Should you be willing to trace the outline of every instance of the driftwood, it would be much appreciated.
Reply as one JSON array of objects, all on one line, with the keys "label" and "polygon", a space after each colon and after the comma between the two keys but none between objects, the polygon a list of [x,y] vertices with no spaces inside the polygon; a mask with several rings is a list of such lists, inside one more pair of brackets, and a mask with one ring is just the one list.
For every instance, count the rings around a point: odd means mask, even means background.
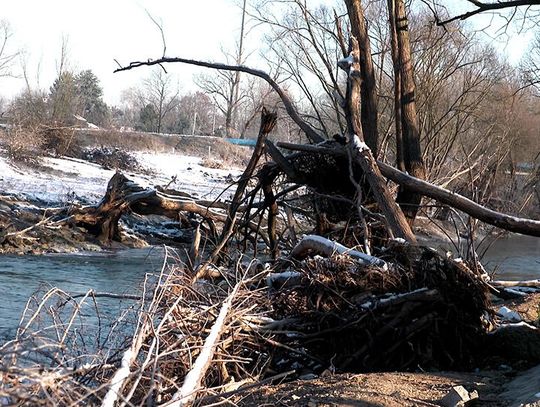
[{"label": "driftwood", "polygon": [[491,282],[492,285],[498,288],[499,287],[506,287],[504,288],[513,287],[523,287],[536,288],[540,289],[540,278],[535,280],[510,281],[498,280]]},{"label": "driftwood", "polygon": [[97,205],[71,209],[68,217],[62,221],[69,222],[83,226],[102,241],[107,242],[114,240],[120,241],[120,235],[118,225],[121,216],[129,211],[142,215],[161,215],[177,220],[180,212],[190,212],[212,221],[224,222],[228,219],[225,214],[217,212],[208,206],[204,206],[196,200],[188,198],[184,195],[175,196],[170,194],[165,194],[154,188],[144,188],[136,184],[118,171],[108,183],[106,194]]},{"label": "driftwood", "polygon": [[175,393],[171,401],[168,405],[172,407],[178,407],[186,405],[193,401],[201,387],[201,383],[211,363],[220,338],[223,332],[226,328],[225,324],[240,284],[239,282],[223,303],[220,311],[206,339],[202,349],[191,370],[185,377],[184,382],[179,391]]},{"label": "driftwood", "polygon": [[345,254],[358,261],[358,263],[367,266],[375,266],[384,268],[388,267],[387,263],[379,258],[365,254],[353,249],[348,248],[337,242],[332,241],[320,236],[314,235],[307,235],[299,242],[291,252],[290,257],[297,259],[305,259],[309,253],[321,254],[328,257],[337,254]]}]

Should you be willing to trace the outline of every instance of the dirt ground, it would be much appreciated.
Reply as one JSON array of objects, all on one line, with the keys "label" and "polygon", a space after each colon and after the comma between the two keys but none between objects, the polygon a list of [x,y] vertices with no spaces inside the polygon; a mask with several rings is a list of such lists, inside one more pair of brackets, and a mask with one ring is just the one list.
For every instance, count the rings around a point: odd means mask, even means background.
[{"label": "dirt ground", "polygon": [[[475,372],[437,372],[415,373],[390,372],[362,374],[338,374],[306,380],[299,380],[247,389],[236,393],[228,400],[238,406],[305,406],[312,407],[347,406],[386,407],[439,406],[441,400],[453,386],[461,385],[468,391],[478,390],[479,399],[467,405],[478,406],[516,406],[531,400],[540,390],[540,365],[524,371],[518,371],[502,364],[498,369]],[[532,294],[520,299],[503,303],[520,314],[522,318],[532,324],[538,323],[540,307],[540,294]],[[524,363],[516,363],[517,368]]]},{"label": "dirt ground", "polygon": [[499,394],[502,385],[509,379],[504,372],[497,371],[478,373],[381,373],[359,374],[342,374],[312,380],[298,381],[260,388],[236,395],[231,401],[238,406],[307,406],[311,407],[342,406],[383,406],[388,407],[437,406],[439,401],[444,397],[453,386],[460,385],[469,391],[478,390],[479,398],[474,405],[489,406],[507,406],[508,402],[500,399]]}]

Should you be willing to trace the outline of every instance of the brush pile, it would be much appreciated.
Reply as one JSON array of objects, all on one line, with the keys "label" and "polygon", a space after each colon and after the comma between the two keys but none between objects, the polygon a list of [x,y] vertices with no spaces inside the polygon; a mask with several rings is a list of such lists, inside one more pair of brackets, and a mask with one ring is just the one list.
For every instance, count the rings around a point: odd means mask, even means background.
[{"label": "brush pile", "polygon": [[[29,310],[27,328],[2,348],[0,396],[4,403],[23,405],[69,405],[75,402],[112,406],[116,403],[132,405],[152,405],[173,402],[183,405],[197,400],[206,403],[262,380],[320,374],[324,372],[353,372],[392,369],[406,370],[442,368],[469,368],[475,361],[476,347],[486,329],[483,324],[489,316],[486,284],[462,263],[443,258],[431,249],[395,243],[378,258],[366,256],[357,258],[354,250],[339,250],[324,258],[314,250],[281,259],[272,266],[237,259],[235,268],[216,268],[213,279],[196,279],[186,267],[175,266],[163,269],[160,275],[149,277],[143,294],[130,320],[136,329],[132,336],[105,335],[109,342],[116,337],[115,347],[102,340],[103,334],[91,340],[78,332],[84,302],[96,302],[92,292],[79,301],[61,292],[48,293]],[[28,329],[45,313],[55,329]]]},{"label": "brush pile", "polygon": [[[148,213],[148,204],[172,218],[188,211],[198,224],[188,258],[163,267],[160,273],[148,277],[140,295],[131,306],[131,312],[105,324],[99,307],[84,304],[97,304],[99,295],[92,292],[78,298],[53,290],[31,305],[14,340],[0,348],[0,404],[62,406],[82,404],[105,406],[204,405],[226,402],[228,398],[256,386],[278,380],[322,376],[336,372],[409,371],[432,369],[469,369],[477,366],[484,336],[495,323],[490,307],[490,286],[474,260],[463,262],[440,255],[437,251],[399,239],[394,239],[388,219],[378,209],[364,206],[362,197],[368,197],[354,163],[329,156],[298,154],[286,159],[266,139],[276,122],[276,115],[263,110],[259,137],[252,156],[229,203],[217,205],[187,199],[168,190],[143,189],[118,172],[111,180],[104,200],[82,215],[94,220],[103,215],[100,237],[109,240],[121,237],[117,222],[125,212]],[[265,152],[270,152],[275,163],[258,165]],[[324,213],[329,227],[319,227]],[[89,340],[87,332],[97,332],[96,339]],[[209,223],[208,233],[201,225]],[[199,251],[199,244],[210,248]],[[120,322],[128,324],[118,331]]]}]

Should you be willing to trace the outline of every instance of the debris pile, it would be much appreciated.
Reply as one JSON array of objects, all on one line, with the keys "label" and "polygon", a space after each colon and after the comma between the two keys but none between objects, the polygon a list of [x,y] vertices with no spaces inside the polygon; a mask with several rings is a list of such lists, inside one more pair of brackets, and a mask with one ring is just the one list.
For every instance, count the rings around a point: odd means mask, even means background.
[{"label": "debris pile", "polygon": [[139,172],[144,173],[148,170],[145,170],[134,156],[128,152],[115,147],[94,147],[85,149],[80,153],[80,158],[100,165],[107,169],[125,170],[132,172]]}]

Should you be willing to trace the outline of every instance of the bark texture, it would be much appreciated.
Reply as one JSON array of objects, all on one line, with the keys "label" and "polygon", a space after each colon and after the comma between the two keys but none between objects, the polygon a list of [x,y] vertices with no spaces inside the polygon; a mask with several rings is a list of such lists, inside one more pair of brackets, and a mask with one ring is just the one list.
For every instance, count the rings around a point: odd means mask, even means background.
[{"label": "bark texture", "polygon": [[399,206],[395,203],[377,166],[376,161],[371,151],[368,146],[364,144],[362,127],[360,120],[361,115],[359,110],[361,97],[360,82],[361,84],[361,73],[359,53],[360,52],[358,43],[354,37],[351,38],[351,53],[349,59],[346,107],[347,126],[350,139],[348,145],[351,160],[356,160],[362,169],[377,203],[385,216],[392,232],[394,236],[407,240],[408,242],[415,243],[416,239]]},{"label": "bark texture", "polygon": [[[401,93],[400,97],[401,107],[401,117],[403,144],[403,155],[406,172],[417,178],[425,179],[425,168],[422,156],[420,141],[420,131],[416,107],[415,86],[412,57],[409,34],[406,8],[404,0],[395,0],[395,6],[392,11],[396,32],[398,53],[397,58],[401,82]],[[400,185],[397,199],[408,221],[412,225],[419,209],[422,195]]]},{"label": "bark texture", "polygon": [[373,64],[369,37],[363,10],[361,0],[345,0],[351,25],[351,33],[357,40],[359,44],[359,58],[361,78],[361,121],[364,139],[376,158],[378,154],[378,120],[377,91],[374,68]]}]

